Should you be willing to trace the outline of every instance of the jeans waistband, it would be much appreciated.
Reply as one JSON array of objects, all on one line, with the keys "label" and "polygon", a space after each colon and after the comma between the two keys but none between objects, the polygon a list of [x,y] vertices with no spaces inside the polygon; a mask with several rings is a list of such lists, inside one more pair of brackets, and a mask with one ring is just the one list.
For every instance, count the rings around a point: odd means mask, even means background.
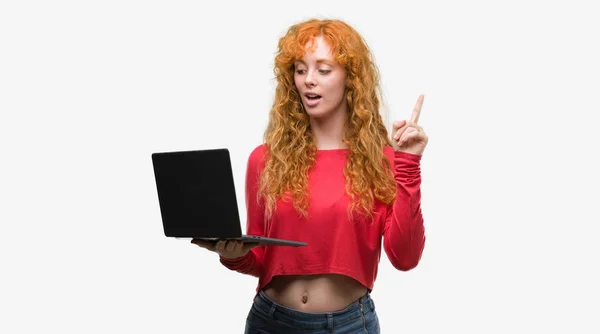
[{"label": "jeans waistband", "polygon": [[375,310],[374,304],[369,292],[345,308],[341,310],[330,312],[321,312],[311,313],[295,310],[278,304],[273,301],[261,290],[254,300],[253,308],[267,316],[292,325],[300,325],[306,328],[332,328],[353,320]]}]

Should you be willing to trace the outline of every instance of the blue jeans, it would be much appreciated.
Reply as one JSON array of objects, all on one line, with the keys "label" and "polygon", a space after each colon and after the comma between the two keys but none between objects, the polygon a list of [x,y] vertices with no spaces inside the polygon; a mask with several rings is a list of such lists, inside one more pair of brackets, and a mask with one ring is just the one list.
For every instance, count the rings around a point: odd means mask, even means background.
[{"label": "blue jeans", "polygon": [[379,334],[380,330],[378,319],[373,301],[368,293],[342,310],[332,312],[314,313],[307,313],[295,310],[279,305],[268,298],[261,290],[255,298],[246,322],[245,334],[299,333],[312,334],[337,333],[341,334],[352,333]]}]

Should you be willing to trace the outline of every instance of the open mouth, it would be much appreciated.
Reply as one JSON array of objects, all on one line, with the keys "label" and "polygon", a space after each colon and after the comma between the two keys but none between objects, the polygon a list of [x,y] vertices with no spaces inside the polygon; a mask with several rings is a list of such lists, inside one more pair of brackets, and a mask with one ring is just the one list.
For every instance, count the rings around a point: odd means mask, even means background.
[{"label": "open mouth", "polygon": [[305,95],[308,100],[317,100],[321,98],[321,96],[316,94],[307,94]]}]

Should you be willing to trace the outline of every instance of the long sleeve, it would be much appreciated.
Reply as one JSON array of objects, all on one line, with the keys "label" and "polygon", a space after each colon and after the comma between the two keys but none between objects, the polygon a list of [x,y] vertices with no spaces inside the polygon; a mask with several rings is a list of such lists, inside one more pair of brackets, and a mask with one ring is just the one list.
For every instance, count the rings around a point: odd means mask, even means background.
[{"label": "long sleeve", "polygon": [[421,209],[421,196],[420,187],[421,183],[420,166],[421,156],[402,152],[394,152],[393,164],[394,168],[394,175],[397,185],[397,197],[387,215],[383,230],[385,252],[393,266],[398,270],[407,271],[412,269],[418,265],[424,248],[425,240],[424,224]]},{"label": "long sleeve", "polygon": [[[263,156],[264,158],[264,150],[263,146],[258,146],[250,155],[247,163],[245,189],[245,196],[247,215],[246,234],[260,236],[264,236],[264,207],[263,202],[258,200],[258,190],[260,173],[264,167]],[[228,259],[220,257],[221,263],[227,268],[241,273],[259,277],[262,269],[264,254],[264,246],[258,246],[249,251],[245,256],[234,259]]]}]

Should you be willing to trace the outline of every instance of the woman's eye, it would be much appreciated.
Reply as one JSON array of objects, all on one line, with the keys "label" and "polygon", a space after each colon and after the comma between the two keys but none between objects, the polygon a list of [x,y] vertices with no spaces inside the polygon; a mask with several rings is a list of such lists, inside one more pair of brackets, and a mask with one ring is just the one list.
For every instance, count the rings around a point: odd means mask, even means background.
[{"label": "woman's eye", "polygon": [[306,71],[302,69],[298,69],[297,71],[296,69],[296,73],[301,75],[302,74],[306,73],[304,72]]},{"label": "woman's eye", "polygon": [[331,70],[320,70],[318,71],[322,74],[327,74],[331,72]]}]

